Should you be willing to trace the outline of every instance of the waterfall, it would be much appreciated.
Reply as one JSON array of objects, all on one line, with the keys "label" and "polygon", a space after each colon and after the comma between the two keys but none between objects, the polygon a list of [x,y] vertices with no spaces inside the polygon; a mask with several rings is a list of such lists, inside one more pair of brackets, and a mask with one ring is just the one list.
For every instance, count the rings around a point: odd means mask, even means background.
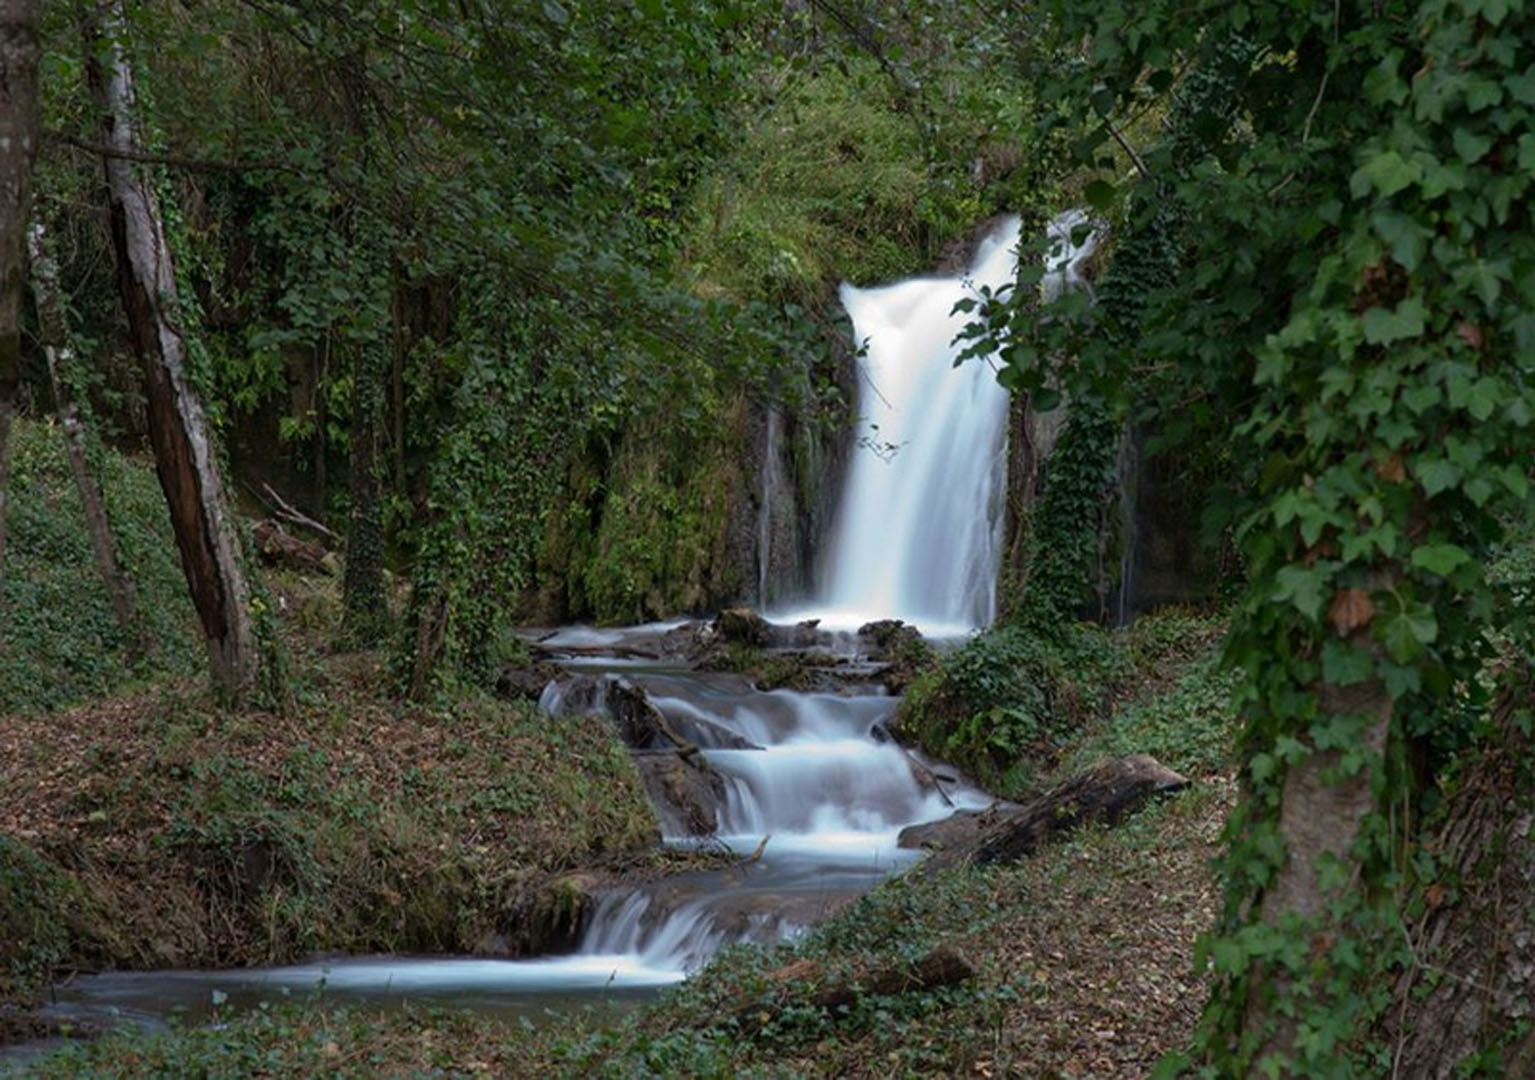
[{"label": "waterfall", "polygon": [[[815,613],[829,625],[856,625],[868,619],[894,617],[916,624],[930,634],[962,632],[988,624],[994,618],[1002,539],[1008,393],[997,381],[994,358],[955,363],[965,344],[954,340],[971,316],[954,310],[958,301],[975,297],[982,285],[997,290],[1015,281],[1020,224],[1016,217],[1007,219],[981,243],[969,271],[959,276],[915,279],[879,288],[842,287],[841,296],[862,353],[858,396],[859,444],[851,463]],[[1079,234],[1090,221],[1082,210],[1070,210],[1050,221],[1046,234],[1052,245],[1040,290],[1046,302],[1086,283],[1081,270],[1098,245],[1097,233]]]}]

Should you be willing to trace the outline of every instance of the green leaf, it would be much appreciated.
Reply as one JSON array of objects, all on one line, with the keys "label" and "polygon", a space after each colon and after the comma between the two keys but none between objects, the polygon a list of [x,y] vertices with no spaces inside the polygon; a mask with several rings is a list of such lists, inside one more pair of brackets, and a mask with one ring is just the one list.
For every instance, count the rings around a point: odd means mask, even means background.
[{"label": "green leaf", "polygon": [[1274,599],[1280,602],[1289,601],[1310,619],[1315,620],[1320,617],[1323,601],[1323,576],[1319,568],[1292,564],[1280,568],[1276,575],[1276,587]]},{"label": "green leaf", "polygon": [[1473,164],[1481,160],[1491,148],[1494,139],[1490,136],[1474,134],[1463,128],[1457,128],[1452,137],[1457,155],[1467,164]]},{"label": "green leaf", "polygon": [[1422,655],[1426,646],[1432,643],[1437,635],[1437,622],[1432,611],[1423,605],[1417,604],[1389,616],[1377,623],[1381,628],[1381,640],[1391,658],[1399,663],[1406,664]]},{"label": "green leaf", "polygon": [[1101,211],[1107,211],[1113,206],[1117,193],[1115,185],[1103,180],[1095,180],[1086,185],[1083,195],[1087,202],[1095,209]]},{"label": "green leaf", "polygon": [[1426,312],[1420,299],[1414,295],[1404,299],[1392,310],[1376,307],[1369,308],[1360,318],[1365,340],[1372,344],[1385,345],[1399,340],[1421,336],[1424,332]]},{"label": "green leaf", "polygon": [[1431,232],[1414,218],[1398,211],[1382,208],[1371,214],[1371,221],[1376,233],[1390,248],[1394,260],[1410,272],[1417,269],[1426,251]]},{"label": "green leaf", "polygon": [[1414,463],[1412,470],[1422,485],[1425,492],[1431,497],[1458,485],[1463,475],[1461,469],[1446,459],[1440,458],[1421,459]]},{"label": "green leaf", "polygon": [[1412,554],[1411,561],[1414,566],[1442,577],[1447,577],[1457,568],[1470,560],[1471,556],[1461,547],[1451,544],[1435,544],[1416,548]]},{"label": "green leaf", "polygon": [[1420,166],[1403,158],[1396,150],[1387,150],[1368,159],[1354,174],[1351,180],[1351,191],[1357,198],[1366,195],[1372,187],[1383,197],[1390,197],[1422,179],[1422,171]]},{"label": "green leaf", "polygon": [[1322,647],[1322,674],[1324,682],[1339,686],[1353,685],[1367,680],[1375,674],[1376,659],[1369,651],[1336,638],[1329,638]]}]

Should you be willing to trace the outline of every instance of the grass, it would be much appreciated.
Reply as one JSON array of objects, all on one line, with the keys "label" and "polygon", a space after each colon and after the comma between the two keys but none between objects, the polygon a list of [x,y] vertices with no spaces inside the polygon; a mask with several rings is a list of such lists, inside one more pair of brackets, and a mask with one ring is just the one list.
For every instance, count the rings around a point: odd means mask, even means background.
[{"label": "grass", "polygon": [[316,951],[470,951],[491,933],[506,933],[519,895],[541,875],[644,847],[657,837],[655,822],[626,754],[600,718],[549,719],[530,706],[470,697],[435,708],[398,705],[377,692],[388,680],[376,656],[361,654],[335,658],[308,675],[319,683],[291,714],[223,714],[200,689],[166,686],[59,714],[10,717],[4,727],[0,785],[9,794],[0,831],[81,896],[91,912],[57,963],[122,967],[217,966],[286,961]]}]

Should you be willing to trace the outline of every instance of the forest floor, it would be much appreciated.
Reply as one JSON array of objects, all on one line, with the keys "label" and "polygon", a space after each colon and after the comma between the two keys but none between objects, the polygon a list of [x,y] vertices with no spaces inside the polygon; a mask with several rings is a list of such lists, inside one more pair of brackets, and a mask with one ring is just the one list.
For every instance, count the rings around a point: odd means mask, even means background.
[{"label": "forest floor", "polygon": [[[1018,864],[897,878],[794,944],[726,950],[705,972],[624,1019],[578,1013],[517,1025],[467,1014],[414,1009],[382,1011],[299,1002],[231,1016],[222,1025],[108,1036],[29,1064],[30,1076],[895,1076],[1140,1077],[1190,1033],[1206,994],[1194,965],[1194,940],[1213,921],[1220,890],[1212,867],[1221,826],[1235,798],[1225,686],[1212,665],[1213,624],[1183,617],[1139,636],[1141,678],[1114,711],[1061,748],[1045,783],[1095,758],[1133,750],[1150,752],[1195,782],[1113,828],[1093,827]],[[445,711],[405,709],[380,696],[378,659],[359,654],[309,659],[294,715],[220,716],[189,685],[172,684],[56,715],[7,720],[0,785],[13,792],[0,827],[53,868],[30,885],[67,933],[30,960],[91,959],[126,967],[283,961],[314,949],[467,951],[492,928],[511,884],[645,839],[652,828],[615,739],[576,724],[557,745],[522,707],[480,700]],[[819,1004],[820,992],[918,957],[943,944],[960,950],[977,974],[959,985]],[[251,836],[267,855],[250,863]]]}]

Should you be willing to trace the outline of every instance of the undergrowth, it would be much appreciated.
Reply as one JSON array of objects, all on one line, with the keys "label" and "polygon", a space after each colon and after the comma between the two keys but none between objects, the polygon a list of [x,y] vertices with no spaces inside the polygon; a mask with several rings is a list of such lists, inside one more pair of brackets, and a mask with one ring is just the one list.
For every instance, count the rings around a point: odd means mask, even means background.
[{"label": "undergrowth", "polygon": [[1174,609],[1142,617],[1127,629],[1112,631],[1080,623],[1042,634],[1022,626],[1006,625],[981,633],[916,678],[900,708],[895,729],[899,738],[967,771],[992,793],[1015,800],[1035,793],[1043,781],[1110,756],[1147,752],[1174,769],[1200,774],[1228,767],[1235,723],[1228,703],[1232,680],[1219,669],[1214,653],[1220,625],[1211,617]]},{"label": "undergrowth", "polygon": [[[321,950],[475,952],[496,936],[536,949],[538,929],[524,924],[527,892],[551,874],[648,848],[657,837],[656,822],[627,755],[602,717],[549,718],[531,706],[468,695],[433,707],[400,705],[383,694],[383,663],[370,653],[310,661],[293,714],[226,714],[195,690],[166,687],[52,716],[12,718],[5,735],[15,752],[0,760],[0,788],[8,793],[0,830],[23,856],[7,860],[0,895],[0,925],[16,929],[13,993],[60,968],[222,966],[284,962]],[[45,900],[62,894],[79,899],[80,933],[61,938]]]},{"label": "undergrowth", "polygon": [[0,620],[0,714],[55,709],[89,698],[107,694],[162,673],[188,674],[200,670],[204,658],[161,491],[151,464],[104,450],[96,456],[100,480],[120,546],[121,557],[136,579],[141,615],[156,649],[156,657],[136,671],[125,662],[125,645],[97,571],[80,501],[67,463],[62,432],[52,424],[20,420],[12,430],[3,614]]}]

